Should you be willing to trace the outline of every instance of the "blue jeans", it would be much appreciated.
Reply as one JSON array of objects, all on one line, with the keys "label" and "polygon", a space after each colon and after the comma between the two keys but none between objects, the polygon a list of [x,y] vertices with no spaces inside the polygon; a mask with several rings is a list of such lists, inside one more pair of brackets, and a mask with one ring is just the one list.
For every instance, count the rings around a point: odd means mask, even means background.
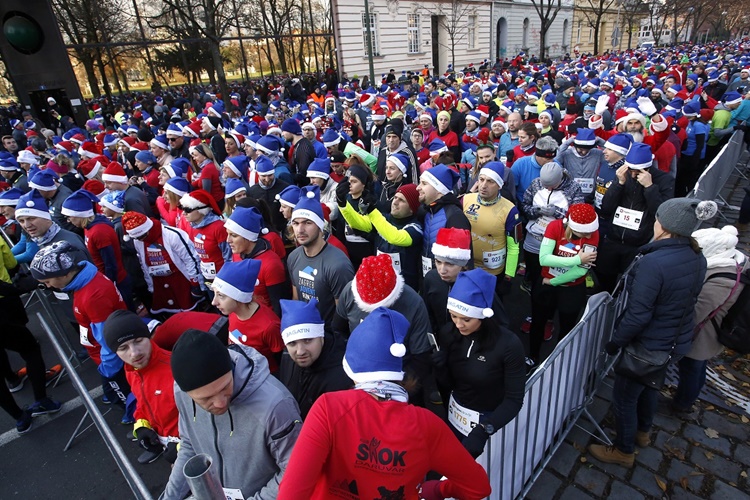
[{"label": "blue jeans", "polygon": [[706,377],[707,360],[696,360],[688,357],[684,357],[678,361],[679,373],[679,383],[673,401],[674,406],[681,410],[689,410],[697,399],[701,390],[705,383]]},{"label": "blue jeans", "polygon": [[649,432],[656,412],[658,391],[647,387],[634,380],[619,375],[615,375],[613,394],[613,409],[615,417],[616,435],[614,443],[617,449],[624,453],[632,454],[635,450],[635,437],[636,431]]}]

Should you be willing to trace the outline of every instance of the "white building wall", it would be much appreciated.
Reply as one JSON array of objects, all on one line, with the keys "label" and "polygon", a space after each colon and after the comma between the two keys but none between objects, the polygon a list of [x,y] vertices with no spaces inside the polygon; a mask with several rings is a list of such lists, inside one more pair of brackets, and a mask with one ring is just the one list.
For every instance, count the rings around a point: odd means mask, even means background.
[{"label": "white building wall", "polygon": [[[514,58],[524,48],[529,49],[527,55],[540,54],[540,31],[541,21],[533,5],[530,0],[517,0],[512,2],[506,1],[496,1],[493,6],[491,50],[493,61],[498,49],[496,31],[500,18],[506,18],[508,30],[506,37],[507,41],[505,53],[500,52],[500,57]],[[561,8],[547,34],[546,44],[549,48],[548,55],[553,58],[572,51],[571,37],[573,26],[573,0],[563,0]],[[524,45],[524,19],[528,19],[529,26],[526,45]]]},{"label": "white building wall", "polygon": [[[379,43],[379,54],[374,57],[374,70],[376,79],[393,68],[398,74],[402,70],[420,71],[427,64],[432,73],[444,73],[450,61],[449,36],[443,29],[439,29],[440,51],[439,59],[441,68],[433,68],[432,26],[431,16],[443,13],[450,15],[451,2],[388,0],[369,0],[369,12],[377,14],[377,36]],[[360,78],[369,73],[368,62],[362,27],[364,8],[363,0],[333,0],[334,26],[339,54],[340,72],[346,72],[350,78],[357,74]],[[463,3],[471,7],[471,15],[477,16],[475,49],[469,49],[466,35],[456,43],[455,66],[461,68],[473,62],[477,67],[483,60],[491,57],[491,24],[486,21],[491,18],[491,1],[468,0]],[[409,53],[407,14],[420,14],[420,49],[418,53]]]}]

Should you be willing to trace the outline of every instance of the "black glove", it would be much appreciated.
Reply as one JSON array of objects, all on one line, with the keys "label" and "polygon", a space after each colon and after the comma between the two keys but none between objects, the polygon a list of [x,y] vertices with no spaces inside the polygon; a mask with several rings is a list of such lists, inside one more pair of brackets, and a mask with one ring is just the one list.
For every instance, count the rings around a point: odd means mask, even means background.
[{"label": "black glove", "polygon": [[347,197],[349,193],[349,183],[348,179],[343,179],[339,183],[336,188],[336,200],[339,207],[345,207],[347,202]]},{"label": "black glove", "polygon": [[168,463],[172,464],[176,461],[178,452],[178,443],[174,442],[169,442],[166,447],[164,454],[164,458]]},{"label": "black glove", "polygon": [[501,282],[500,287],[498,291],[501,296],[504,296],[509,294],[512,290],[512,279],[503,278]]},{"label": "black glove", "polygon": [[359,200],[359,206],[358,206],[360,214],[367,215],[373,211],[377,208],[377,200],[373,194],[366,190],[362,195]]},{"label": "black glove", "polygon": [[40,282],[33,277],[30,273],[19,272],[14,276],[13,281],[14,286],[22,293],[27,293],[40,288]]},{"label": "black glove", "polygon": [[486,442],[489,436],[481,425],[477,425],[470,433],[467,437],[463,439],[462,444],[471,455],[475,459],[483,453]]},{"label": "black glove", "polygon": [[608,355],[613,356],[617,354],[621,347],[614,342],[610,341],[605,346],[605,351],[606,351]]},{"label": "black glove", "polygon": [[432,360],[433,367],[440,369],[444,368],[447,364],[448,360],[448,354],[449,354],[447,349],[444,348],[440,350],[433,352],[431,356]]},{"label": "black glove", "polygon": [[155,451],[156,448],[162,448],[162,445],[155,431],[146,427],[141,427],[135,430],[135,434],[139,445],[146,450],[151,451]]}]

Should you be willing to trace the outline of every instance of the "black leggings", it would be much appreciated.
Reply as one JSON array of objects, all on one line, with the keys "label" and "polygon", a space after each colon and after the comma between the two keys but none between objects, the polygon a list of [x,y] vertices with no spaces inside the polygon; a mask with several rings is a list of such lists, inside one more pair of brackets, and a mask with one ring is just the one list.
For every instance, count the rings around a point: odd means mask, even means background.
[{"label": "black leggings", "polygon": [[[39,343],[25,325],[12,324],[3,326],[3,331],[0,335],[0,373],[6,376],[15,372],[11,369],[6,349],[19,353],[26,363],[28,376],[31,383],[36,401],[46,398],[46,370]],[[3,379],[0,383],[0,406],[16,420],[21,417],[22,411],[17,404]]]},{"label": "black leggings", "polygon": [[532,290],[532,322],[530,332],[530,357],[536,361],[540,361],[540,353],[547,321],[553,319],[556,311],[558,314],[560,329],[560,333],[558,342],[574,328],[586,304],[586,290],[585,283],[572,286],[560,286],[544,285],[539,277]]}]

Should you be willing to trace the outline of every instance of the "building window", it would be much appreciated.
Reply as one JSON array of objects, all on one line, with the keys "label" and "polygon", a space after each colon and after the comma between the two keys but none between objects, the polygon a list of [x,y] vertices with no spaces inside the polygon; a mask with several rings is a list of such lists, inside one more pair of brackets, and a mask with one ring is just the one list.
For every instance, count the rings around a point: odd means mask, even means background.
[{"label": "building window", "polygon": [[[379,49],[378,26],[378,18],[376,13],[370,13],[370,31],[372,42],[373,56],[380,56]],[[368,46],[367,41],[367,19],[364,12],[361,17],[362,21],[362,32],[363,38],[364,52],[366,55]]]},{"label": "building window", "polygon": [[468,25],[467,29],[468,41],[468,49],[476,49],[476,32],[477,16],[473,15],[468,16]]},{"label": "building window", "polygon": [[590,43],[592,42],[593,34],[593,30],[591,27],[589,30],[588,38],[588,42]]},{"label": "building window", "polygon": [[408,39],[408,53],[416,53],[420,52],[420,14],[408,14],[407,17]]},{"label": "building window", "polygon": [[580,43],[581,39],[581,36],[582,22],[580,19],[578,22],[577,30],[576,43]]},{"label": "building window", "polygon": [[525,18],[523,22],[522,42],[522,46],[524,50],[528,49],[528,41],[530,22],[528,18]]}]

